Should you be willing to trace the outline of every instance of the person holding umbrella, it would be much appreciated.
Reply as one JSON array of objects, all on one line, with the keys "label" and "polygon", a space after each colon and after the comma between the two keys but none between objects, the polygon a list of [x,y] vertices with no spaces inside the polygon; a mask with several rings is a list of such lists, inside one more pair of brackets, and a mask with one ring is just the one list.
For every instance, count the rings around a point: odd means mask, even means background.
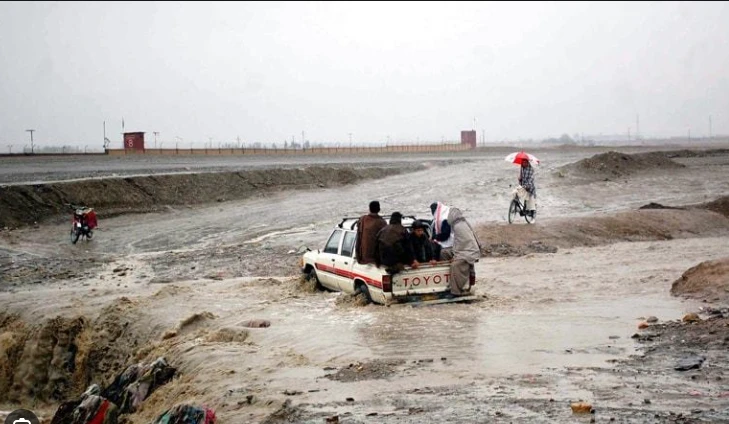
[{"label": "person holding umbrella", "polygon": [[518,179],[520,186],[526,190],[527,194],[525,202],[525,206],[529,214],[534,218],[536,207],[535,209],[536,197],[536,188],[534,178],[534,171],[529,160],[522,160],[520,174]]},{"label": "person holding umbrella", "polygon": [[530,214],[533,219],[536,209],[536,198],[537,198],[534,172],[534,168],[531,166],[532,162],[536,164],[540,163],[539,159],[532,155],[521,151],[509,155],[504,159],[508,162],[515,164],[520,165],[520,174],[518,180],[520,186],[517,190],[519,197],[524,198],[525,202],[526,213]]}]

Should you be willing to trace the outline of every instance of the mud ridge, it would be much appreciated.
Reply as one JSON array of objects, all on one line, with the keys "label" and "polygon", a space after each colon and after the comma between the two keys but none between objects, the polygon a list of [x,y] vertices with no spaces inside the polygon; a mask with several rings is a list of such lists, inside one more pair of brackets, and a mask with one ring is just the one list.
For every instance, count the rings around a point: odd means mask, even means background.
[{"label": "mud ridge", "polygon": [[375,179],[423,169],[423,165],[414,164],[398,167],[375,167],[361,168],[316,166],[294,169],[274,169],[231,172],[181,174],[96,179],[27,185],[0,186],[0,228],[32,224],[66,213],[66,203],[85,204],[95,208],[100,217],[129,213],[154,211],[169,205],[189,205],[243,199],[279,190],[324,188],[351,184],[363,179]]},{"label": "mud ridge", "polygon": [[586,247],[597,246],[626,241],[649,241],[670,240],[675,238],[710,237],[729,234],[729,197],[723,197],[715,201],[688,207],[672,207],[649,205],[638,210],[625,211],[599,217],[561,218],[535,224],[483,225],[476,228],[476,232],[482,242],[484,256],[520,256],[532,253],[554,253],[559,248]]},{"label": "mud ridge", "polygon": [[678,279],[672,284],[671,291],[672,295],[724,303],[725,304],[729,303],[729,258],[703,262],[689,269]]},{"label": "mud ridge", "polygon": [[[567,176],[588,179],[606,179],[617,178],[647,171],[660,169],[667,170],[685,168],[685,165],[676,162],[671,159],[668,152],[653,152],[629,154],[613,151],[609,151],[558,168],[556,172],[559,177]],[[671,157],[684,157],[679,152]]]}]

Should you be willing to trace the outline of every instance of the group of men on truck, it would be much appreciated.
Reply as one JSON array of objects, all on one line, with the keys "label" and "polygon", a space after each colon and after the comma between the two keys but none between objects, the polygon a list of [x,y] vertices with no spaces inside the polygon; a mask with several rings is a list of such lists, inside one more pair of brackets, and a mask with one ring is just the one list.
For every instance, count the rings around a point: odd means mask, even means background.
[{"label": "group of men on truck", "polygon": [[[416,270],[422,263],[434,264],[440,261],[449,261],[451,269],[450,284],[450,296],[460,296],[469,294],[463,290],[469,283],[469,279],[474,273],[474,265],[481,255],[480,244],[473,230],[458,208],[448,206],[440,202],[434,202],[429,206],[433,215],[432,226],[420,220],[416,220],[412,225],[412,231],[408,231],[402,224],[403,215],[399,212],[392,212],[389,224],[379,215],[380,205],[377,200],[369,203],[369,213],[359,218],[355,249],[357,261],[361,264],[373,264],[379,267],[384,266],[388,273],[393,274],[402,271],[407,265]],[[427,236],[425,229],[431,227],[432,239]]]}]

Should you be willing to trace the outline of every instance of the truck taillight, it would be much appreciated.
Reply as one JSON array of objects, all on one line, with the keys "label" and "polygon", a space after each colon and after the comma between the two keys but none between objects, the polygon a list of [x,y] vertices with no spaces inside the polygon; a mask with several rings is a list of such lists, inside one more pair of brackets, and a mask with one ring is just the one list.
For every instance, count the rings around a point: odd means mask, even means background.
[{"label": "truck taillight", "polygon": [[391,277],[388,275],[386,275],[382,277],[382,287],[384,292],[391,292],[392,290],[391,281]]}]

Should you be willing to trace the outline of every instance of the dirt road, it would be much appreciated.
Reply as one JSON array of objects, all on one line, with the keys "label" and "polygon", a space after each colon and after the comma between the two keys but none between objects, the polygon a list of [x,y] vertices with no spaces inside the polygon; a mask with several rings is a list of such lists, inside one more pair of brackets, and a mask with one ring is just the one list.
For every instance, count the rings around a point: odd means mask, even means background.
[{"label": "dirt road", "polygon": [[[535,227],[520,222],[503,232],[511,189],[519,170],[495,154],[448,166],[428,165],[426,170],[335,188],[282,192],[204,206],[170,208],[167,212],[102,219],[94,241],[73,246],[67,241],[66,224],[50,224],[0,233],[0,248],[4,269],[0,302],[7,310],[3,331],[33,339],[34,331],[53,317],[86,317],[94,348],[110,352],[109,367],[95,370],[92,377],[105,383],[131,361],[165,355],[180,369],[181,377],[157,390],[129,420],[143,424],[176,402],[189,401],[213,406],[222,422],[321,422],[336,415],[340,422],[589,422],[592,417],[598,422],[728,422],[727,360],[709,350],[705,368],[684,373],[673,370],[675,356],[652,357],[633,336],[642,320],[653,315],[661,322],[676,320],[706,304],[670,296],[671,283],[698,262],[729,257],[729,220],[718,213],[696,210],[635,211],[650,202],[676,206],[701,203],[729,194],[729,155],[674,159],[685,167],[649,170],[611,179],[579,179],[559,173],[561,167],[589,156],[595,152],[544,151],[537,176],[539,216]],[[487,243],[540,244],[558,247],[554,253],[509,252],[484,258],[477,265],[477,291],[483,301],[426,308],[355,306],[334,293],[310,293],[300,289],[296,267],[301,246],[319,247],[340,217],[361,215],[371,199],[379,199],[386,214],[396,210],[427,217],[429,203],[436,200],[461,207]],[[9,410],[28,401],[16,380],[12,397],[0,398],[0,410]],[[582,399],[593,404],[595,414],[573,415],[569,403]],[[634,227],[646,216],[664,232],[642,233]],[[577,226],[587,233],[585,221],[592,222],[590,244],[568,231]],[[71,392],[82,388],[80,371],[66,372]],[[5,362],[20,368],[38,358],[30,352],[24,360],[6,355]],[[124,323],[124,336],[113,340],[104,337],[114,326]],[[246,320],[269,319],[269,328],[244,328]],[[37,407],[48,416],[56,403],[51,400]],[[53,374],[53,360],[37,374]],[[246,334],[234,341],[220,334]],[[163,340],[163,335],[173,329],[176,335]],[[26,324],[9,328],[10,321]]]}]

